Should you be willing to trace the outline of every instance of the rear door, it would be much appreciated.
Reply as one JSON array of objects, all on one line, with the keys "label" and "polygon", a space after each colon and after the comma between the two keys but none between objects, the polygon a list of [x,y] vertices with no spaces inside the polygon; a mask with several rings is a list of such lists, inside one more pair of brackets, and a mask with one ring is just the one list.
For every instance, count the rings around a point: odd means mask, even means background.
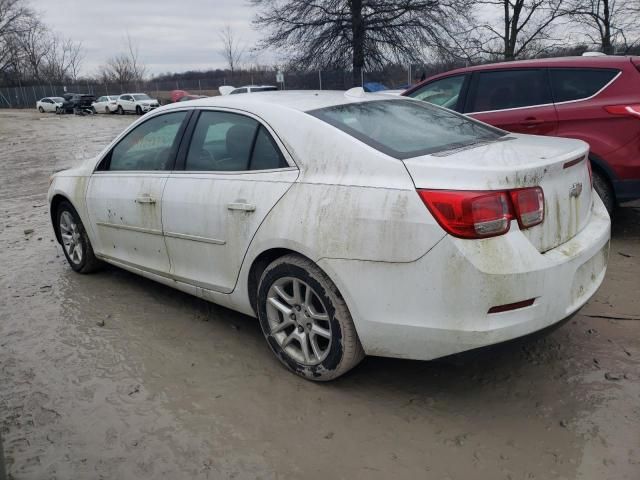
[{"label": "rear door", "polygon": [[188,145],[185,141],[178,158],[178,170],[172,172],[167,182],[162,201],[162,217],[165,239],[172,267],[172,277],[211,290],[227,293],[233,291],[244,256],[255,233],[267,214],[297,178],[298,170],[273,132],[257,118],[236,112],[208,110],[202,110],[197,118],[193,118],[186,137],[191,139]]},{"label": "rear door", "polygon": [[177,150],[189,111],[185,110],[155,116],[140,124],[124,136],[105,157],[90,179],[86,199],[92,229],[96,233],[95,252],[101,256],[155,273],[167,275],[169,271],[169,260],[162,233],[161,197],[170,171],[173,167]]},{"label": "rear door", "polygon": [[474,72],[465,104],[465,113],[479,120],[511,132],[541,135],[555,135],[558,128],[558,119],[551,92],[546,68],[530,68],[517,70],[507,69]]}]

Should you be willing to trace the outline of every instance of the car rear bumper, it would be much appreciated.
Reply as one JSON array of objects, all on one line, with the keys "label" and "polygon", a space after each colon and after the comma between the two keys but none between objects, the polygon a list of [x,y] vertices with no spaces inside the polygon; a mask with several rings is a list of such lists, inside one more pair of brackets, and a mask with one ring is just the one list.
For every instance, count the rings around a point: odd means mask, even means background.
[{"label": "car rear bumper", "polygon": [[[543,254],[537,251],[517,228],[503,236],[485,240],[462,240],[447,236],[419,260],[409,263],[366,262],[340,259],[321,259],[318,264],[333,278],[350,308],[360,339],[367,354],[426,360],[501,342],[542,330],[572,315],[594,294],[604,279],[609,249],[610,219],[599,197],[595,196],[589,223],[571,240]],[[531,299],[533,305],[498,313],[488,313],[491,308]]]}]

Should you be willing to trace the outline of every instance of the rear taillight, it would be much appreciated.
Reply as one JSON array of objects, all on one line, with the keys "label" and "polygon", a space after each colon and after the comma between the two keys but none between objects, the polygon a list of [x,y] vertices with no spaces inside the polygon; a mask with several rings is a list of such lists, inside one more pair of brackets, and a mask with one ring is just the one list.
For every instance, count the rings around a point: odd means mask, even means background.
[{"label": "rear taillight", "polygon": [[538,187],[513,190],[509,191],[515,211],[516,217],[521,228],[528,228],[540,224],[544,218],[544,197],[542,189]]},{"label": "rear taillight", "polygon": [[631,116],[632,117],[640,118],[640,104],[634,104],[630,105],[617,105],[605,106],[604,109],[609,113],[613,115]]},{"label": "rear taillight", "polygon": [[435,219],[446,232],[456,237],[470,239],[486,238],[502,235],[509,231],[511,219],[517,218],[521,229],[529,228],[542,222],[544,218],[544,198],[541,187],[535,187],[506,191],[477,191],[433,190],[417,189],[418,194]]}]

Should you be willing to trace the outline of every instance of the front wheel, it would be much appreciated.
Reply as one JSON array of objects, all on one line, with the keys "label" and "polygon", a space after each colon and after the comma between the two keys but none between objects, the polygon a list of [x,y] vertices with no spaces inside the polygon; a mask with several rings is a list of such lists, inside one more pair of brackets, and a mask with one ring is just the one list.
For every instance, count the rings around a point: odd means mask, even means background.
[{"label": "front wheel", "polygon": [[138,115],[142,115],[142,110],[140,106],[136,106],[136,114]]},{"label": "front wheel", "polygon": [[56,217],[57,221],[56,227],[63,249],[66,258],[69,264],[74,271],[82,273],[89,273],[98,269],[101,263],[95,256],[88,236],[84,227],[77,213],[73,207],[69,202],[64,201],[59,205]]},{"label": "front wheel", "polygon": [[337,378],[357,365],[365,356],[348,308],[334,284],[318,266],[308,259],[298,255],[287,255],[276,260],[267,267],[260,280],[257,299],[258,316],[263,333],[271,349],[281,362],[293,372],[309,380],[326,381]]},{"label": "front wheel", "polygon": [[120,104],[117,108],[117,113],[121,115],[124,115],[125,113],[123,108]]}]

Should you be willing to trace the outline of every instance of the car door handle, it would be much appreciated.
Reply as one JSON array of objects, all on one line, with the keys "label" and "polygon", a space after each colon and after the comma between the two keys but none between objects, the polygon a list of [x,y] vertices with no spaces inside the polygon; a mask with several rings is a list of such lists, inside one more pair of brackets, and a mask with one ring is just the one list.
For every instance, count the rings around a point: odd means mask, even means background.
[{"label": "car door handle", "polygon": [[247,203],[228,203],[227,206],[228,210],[244,211],[248,212],[252,212],[256,210],[256,205]]},{"label": "car door handle", "polygon": [[135,199],[136,203],[145,204],[154,204],[156,203],[156,199],[150,195],[148,194],[144,194],[139,196]]},{"label": "car door handle", "polygon": [[525,118],[523,122],[521,122],[521,125],[528,126],[536,126],[544,123],[544,120],[538,119],[534,117],[528,117],[529,118]]}]

